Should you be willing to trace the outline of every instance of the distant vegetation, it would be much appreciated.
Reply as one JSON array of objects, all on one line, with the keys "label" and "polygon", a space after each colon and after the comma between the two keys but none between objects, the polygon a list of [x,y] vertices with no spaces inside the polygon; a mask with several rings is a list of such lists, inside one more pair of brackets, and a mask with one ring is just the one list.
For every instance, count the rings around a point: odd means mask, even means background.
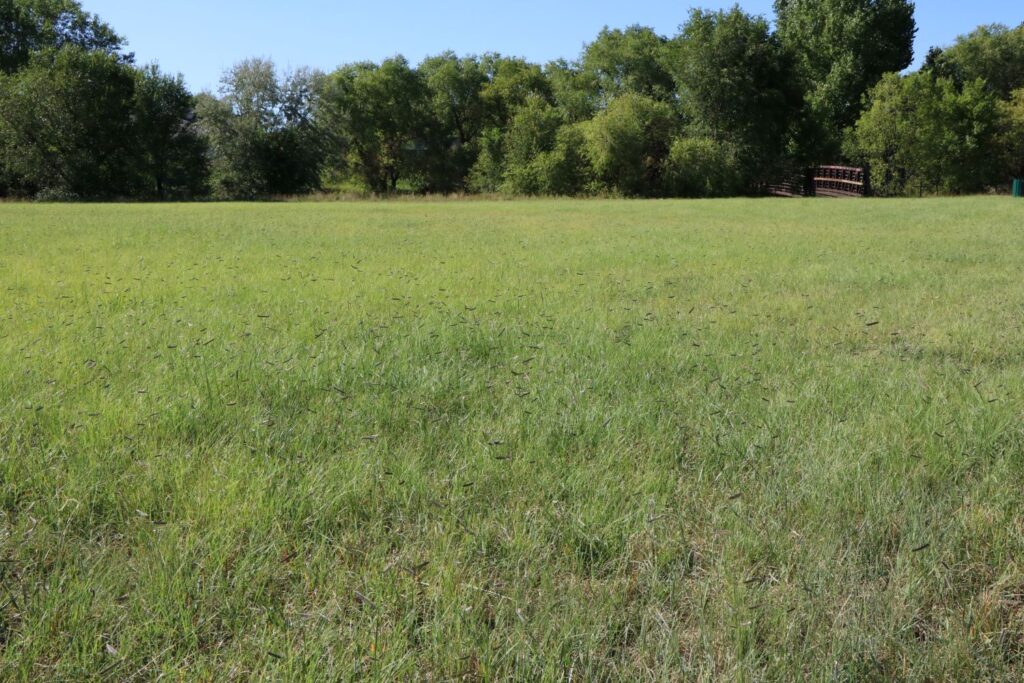
[{"label": "distant vegetation", "polygon": [[915,31],[914,4],[906,0],[777,0],[775,22],[740,10],[691,12],[671,39],[642,26],[602,31],[577,59],[541,65],[496,54],[463,57],[447,52],[413,66],[403,58],[346,65],[329,74],[303,69],[282,75],[268,60],[245,60],[225,74],[218,93],[190,94],[181,78],[137,65],[114,30],[72,0],[0,0],[0,196],[52,199],[137,198],[143,199],[254,198],[341,189],[369,193],[504,193],[512,195],[725,196],[754,193],[761,186],[811,164],[841,162],[871,165],[876,191],[890,195],[978,192],[1005,185],[1024,169],[1024,27],[983,26],[946,49],[933,48],[919,73],[901,74],[912,62]]}]

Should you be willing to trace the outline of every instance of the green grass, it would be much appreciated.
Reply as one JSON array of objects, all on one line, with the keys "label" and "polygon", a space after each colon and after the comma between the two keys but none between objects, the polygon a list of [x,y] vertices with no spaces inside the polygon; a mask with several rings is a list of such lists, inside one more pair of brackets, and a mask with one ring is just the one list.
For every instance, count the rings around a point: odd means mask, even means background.
[{"label": "green grass", "polygon": [[124,206],[0,205],[0,679],[9,680],[616,680],[1020,680],[1024,667],[1024,201],[976,198],[914,201],[515,202]]}]

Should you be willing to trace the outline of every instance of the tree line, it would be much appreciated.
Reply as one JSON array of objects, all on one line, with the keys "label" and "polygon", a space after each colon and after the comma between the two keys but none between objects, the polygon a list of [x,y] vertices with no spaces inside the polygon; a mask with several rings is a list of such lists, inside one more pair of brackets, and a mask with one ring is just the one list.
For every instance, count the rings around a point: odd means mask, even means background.
[{"label": "tree line", "polygon": [[1024,27],[983,26],[946,49],[933,49],[919,72],[902,74],[912,62],[915,31],[914,4],[907,0],[776,0],[774,25],[737,7],[722,11],[692,10],[673,38],[642,26],[603,30],[575,61],[561,60],[542,65],[503,55],[461,56],[448,52],[412,64],[402,57],[344,65],[330,74],[304,68],[283,74],[264,58],[242,61],[224,75],[218,92],[189,93],[182,78],[136,63],[120,35],[74,0],[0,0],[0,196],[52,199],[244,199],[343,190],[371,193],[502,193],[512,195],[606,195],[648,197],[707,197],[752,194],[765,184],[812,164],[843,162],[871,165],[875,191],[890,195],[978,192],[1005,185],[1010,177],[1024,175]]}]

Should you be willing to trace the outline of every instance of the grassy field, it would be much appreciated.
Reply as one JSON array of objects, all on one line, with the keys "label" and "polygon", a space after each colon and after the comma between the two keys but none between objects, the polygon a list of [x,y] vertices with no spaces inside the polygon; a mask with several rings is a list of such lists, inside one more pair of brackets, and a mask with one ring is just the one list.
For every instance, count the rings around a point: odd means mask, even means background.
[{"label": "grassy field", "polygon": [[510,202],[127,206],[0,205],[0,679],[7,680],[646,680],[1021,680],[1024,662],[1024,201],[976,198],[908,201]]}]

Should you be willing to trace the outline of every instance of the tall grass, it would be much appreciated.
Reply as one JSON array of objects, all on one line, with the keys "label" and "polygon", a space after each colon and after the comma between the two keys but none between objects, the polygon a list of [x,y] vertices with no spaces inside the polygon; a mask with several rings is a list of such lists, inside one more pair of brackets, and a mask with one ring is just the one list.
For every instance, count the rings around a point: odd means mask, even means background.
[{"label": "tall grass", "polygon": [[0,214],[0,678],[11,680],[726,680],[1014,680],[1024,675],[1024,479],[1024,203],[979,198],[911,201],[508,202],[129,206],[1,206]]}]

